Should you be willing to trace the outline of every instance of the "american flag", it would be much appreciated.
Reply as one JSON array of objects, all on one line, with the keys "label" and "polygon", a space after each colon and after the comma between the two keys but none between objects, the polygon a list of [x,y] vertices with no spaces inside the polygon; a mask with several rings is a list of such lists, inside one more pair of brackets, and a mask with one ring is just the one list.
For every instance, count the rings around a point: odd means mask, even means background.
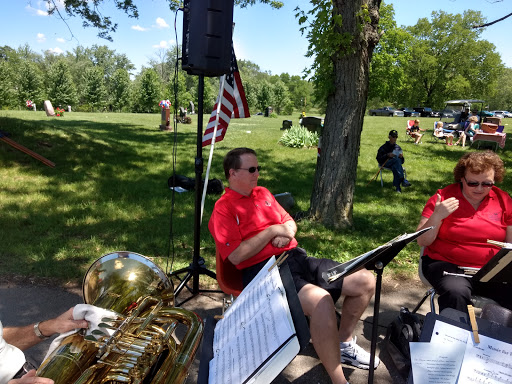
[{"label": "american flag", "polygon": [[[232,56],[230,73],[224,76],[224,87],[223,91],[219,93],[217,100],[212,112],[203,137],[202,142],[203,147],[211,144],[214,132],[216,122],[218,105],[220,100],[220,109],[218,119],[218,123],[215,142],[220,142],[224,137],[231,118],[245,118],[250,117],[250,114],[243,86],[241,80],[234,51],[232,49]],[[221,82],[222,85],[222,77]]]}]

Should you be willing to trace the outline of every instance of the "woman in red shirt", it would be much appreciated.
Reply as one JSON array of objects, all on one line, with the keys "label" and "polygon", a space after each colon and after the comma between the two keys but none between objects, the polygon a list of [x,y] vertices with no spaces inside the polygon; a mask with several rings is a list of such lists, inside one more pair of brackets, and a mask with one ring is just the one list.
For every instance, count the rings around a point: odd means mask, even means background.
[{"label": "woman in red shirt", "polygon": [[466,311],[472,295],[479,294],[493,299],[508,308],[512,310],[512,286],[499,283],[486,283],[472,282],[470,278],[445,274],[445,272],[456,274],[464,273],[459,267],[470,267],[479,268],[486,264],[498,251],[498,247],[487,243],[487,239],[503,242],[512,242],[512,198],[505,192],[493,185],[503,180],[505,173],[503,162],[498,155],[491,151],[469,153],[461,157],[454,169],[454,176],[456,183],[439,190],[426,202],[418,228],[435,227],[418,238],[418,244],[425,248],[421,262],[424,275],[439,295],[439,310],[449,307],[462,311]]}]

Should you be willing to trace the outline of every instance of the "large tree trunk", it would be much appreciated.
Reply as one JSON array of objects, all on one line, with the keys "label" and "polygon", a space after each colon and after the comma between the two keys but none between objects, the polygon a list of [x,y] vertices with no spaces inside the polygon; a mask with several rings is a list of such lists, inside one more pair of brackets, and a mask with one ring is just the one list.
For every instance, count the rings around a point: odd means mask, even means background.
[{"label": "large tree trunk", "polygon": [[[310,211],[311,217],[326,225],[341,228],[352,225],[353,200],[361,135],[368,91],[370,57],[379,39],[378,29],[380,0],[334,0],[334,12],[341,14],[343,22],[341,33],[348,33],[354,38],[350,47],[340,47],[337,57],[333,57],[334,72],[333,77],[335,88],[334,92],[328,96],[326,114],[321,142],[321,153],[318,159]],[[364,11],[364,4],[369,11]],[[368,17],[361,17],[362,13]]]}]

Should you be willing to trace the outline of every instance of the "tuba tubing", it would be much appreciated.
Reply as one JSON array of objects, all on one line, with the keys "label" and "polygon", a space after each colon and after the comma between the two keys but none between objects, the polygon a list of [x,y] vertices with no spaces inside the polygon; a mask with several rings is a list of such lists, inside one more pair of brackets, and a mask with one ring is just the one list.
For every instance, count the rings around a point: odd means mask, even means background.
[{"label": "tuba tubing", "polygon": [[[95,340],[78,333],[73,334],[65,338],[49,357],[45,360],[37,371],[37,376],[51,378],[56,384],[139,383],[166,384],[183,383],[186,379],[203,334],[203,322],[197,314],[181,308],[174,307],[174,294],[172,284],[165,274],[148,259],[141,255],[129,252],[115,252],[101,257],[90,267],[84,279],[83,289],[85,302],[119,313],[118,319],[105,319],[104,326],[111,330],[110,334],[103,333]],[[176,334],[183,334],[180,341],[176,342]]]}]

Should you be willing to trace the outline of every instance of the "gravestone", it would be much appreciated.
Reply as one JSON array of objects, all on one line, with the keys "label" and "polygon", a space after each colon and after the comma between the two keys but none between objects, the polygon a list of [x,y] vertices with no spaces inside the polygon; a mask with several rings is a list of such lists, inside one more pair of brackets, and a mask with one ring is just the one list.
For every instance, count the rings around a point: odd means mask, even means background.
[{"label": "gravestone", "polygon": [[49,100],[45,100],[44,103],[44,109],[46,113],[47,116],[55,116],[55,112],[51,103]]},{"label": "gravestone", "polygon": [[308,116],[302,118],[301,122],[301,126],[306,127],[309,131],[313,132],[317,132],[321,135],[324,122],[324,119],[320,117]]},{"label": "gravestone", "polygon": [[288,129],[292,127],[292,120],[283,120],[282,125],[281,131],[282,130]]},{"label": "gravestone", "polygon": [[168,107],[164,107],[166,108],[162,108],[161,115],[161,122],[160,127],[159,125],[160,130],[172,130],[172,128],[170,125],[170,108]]}]

